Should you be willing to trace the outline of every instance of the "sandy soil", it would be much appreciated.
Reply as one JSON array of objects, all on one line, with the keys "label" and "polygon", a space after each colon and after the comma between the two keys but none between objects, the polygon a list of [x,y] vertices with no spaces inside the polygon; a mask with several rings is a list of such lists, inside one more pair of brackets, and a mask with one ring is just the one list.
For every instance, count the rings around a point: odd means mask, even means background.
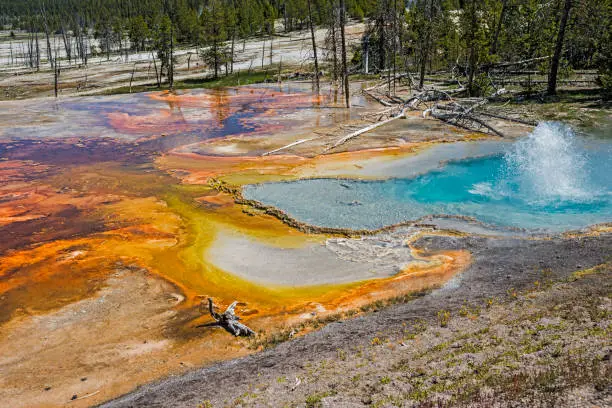
[{"label": "sandy soil", "polygon": [[[91,398],[75,401],[70,405],[87,406],[117,392],[130,390],[116,380],[132,381],[136,378],[143,380],[155,377],[154,373],[158,371],[161,357],[159,352],[172,347],[172,341],[163,336],[163,327],[178,314],[174,306],[183,299],[179,290],[163,280],[154,277],[139,269],[117,268],[115,273],[105,281],[103,288],[92,297],[71,304],[56,311],[42,315],[32,315],[25,313],[4,326],[0,338],[0,348],[3,352],[0,361],[0,400],[12,407],[61,406],[69,402],[73,396],[81,397],[95,393]],[[107,388],[112,378],[113,388]],[[132,299],[132,303],[123,300]]]}]

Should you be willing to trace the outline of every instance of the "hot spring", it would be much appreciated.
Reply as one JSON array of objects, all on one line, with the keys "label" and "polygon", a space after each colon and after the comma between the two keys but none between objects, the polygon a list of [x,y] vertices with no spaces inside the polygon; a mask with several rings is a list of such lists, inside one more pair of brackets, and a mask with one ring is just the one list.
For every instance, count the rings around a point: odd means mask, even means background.
[{"label": "hot spring", "polygon": [[447,161],[433,170],[418,174],[418,169],[409,169],[409,176],[372,181],[322,178],[244,186],[244,196],[281,209],[300,221],[320,226],[360,229],[372,229],[418,219],[430,215],[451,215],[471,217],[485,223],[505,227],[517,227],[531,230],[556,231],[575,229],[594,224],[612,221],[612,139],[576,136],[571,128],[560,123],[546,122],[537,126],[530,135],[513,143],[505,143],[500,152],[486,156]]}]

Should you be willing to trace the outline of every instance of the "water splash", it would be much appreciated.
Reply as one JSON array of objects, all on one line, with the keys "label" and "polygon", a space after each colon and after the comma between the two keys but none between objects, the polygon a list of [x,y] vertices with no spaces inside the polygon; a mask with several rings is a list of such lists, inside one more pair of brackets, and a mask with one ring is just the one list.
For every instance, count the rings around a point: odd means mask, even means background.
[{"label": "water splash", "polygon": [[578,141],[572,129],[568,126],[558,122],[545,122],[539,124],[530,135],[514,144],[512,149],[504,155],[505,167],[503,180],[498,191],[502,195],[508,195],[508,183],[515,184],[514,194],[518,193],[525,201],[537,204],[550,204],[556,202],[578,202],[592,199],[596,194],[589,184],[589,177],[587,165],[588,159],[583,150],[577,146]]}]

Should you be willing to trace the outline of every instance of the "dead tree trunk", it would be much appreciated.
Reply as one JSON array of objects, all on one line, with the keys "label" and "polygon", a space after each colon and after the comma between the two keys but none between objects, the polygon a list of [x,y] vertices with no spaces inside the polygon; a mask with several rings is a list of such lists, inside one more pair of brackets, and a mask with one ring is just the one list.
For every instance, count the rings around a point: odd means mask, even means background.
[{"label": "dead tree trunk", "polygon": [[46,12],[43,6],[41,6],[41,13],[43,17],[43,20],[45,32],[47,47],[47,58],[50,65],[52,69],[55,69],[55,62],[52,56],[52,50],[50,40],[49,27],[47,21]]},{"label": "dead tree trunk", "polygon": [[174,89],[174,59],[173,54],[174,50],[173,35],[173,26],[171,23],[170,30],[170,52],[168,64],[169,67],[168,70],[169,89],[172,90]]},{"label": "dead tree trunk", "polygon": [[61,26],[61,31],[64,47],[64,48],[70,65],[72,63],[72,59],[71,57],[72,55],[71,50],[72,52],[72,47],[71,38],[70,38],[64,25]]},{"label": "dead tree trunk", "polygon": [[[160,71],[158,75],[158,71],[155,57],[153,53],[152,52],[153,63],[155,71],[155,74],[157,86],[159,88],[161,88],[161,73]],[[161,71],[161,68],[160,69]]]},{"label": "dead tree trunk", "polygon": [[337,21],[335,12],[333,9],[333,18],[331,26],[332,54],[332,63],[333,65],[332,80],[335,81],[338,79],[338,57],[337,59],[338,51],[337,41],[336,26],[336,21]]},{"label": "dead tree trunk", "polygon": [[129,89],[129,93],[132,93],[132,84],[137,63],[134,63],[133,69],[130,78]]},{"label": "dead tree trunk", "polygon": [[232,33],[230,53],[231,52],[230,59],[230,63],[231,63],[230,67],[230,71],[233,75],[234,70],[234,66],[235,48],[235,42],[236,30],[234,26]]},{"label": "dead tree trunk", "polygon": [[265,52],[265,46],[266,40],[264,36],[263,40],[262,49],[261,67],[262,70],[264,66]]},{"label": "dead tree trunk", "polygon": [[58,92],[59,88],[58,87],[59,83],[60,69],[59,65],[55,64],[54,71],[54,94],[56,99],[58,96]]},{"label": "dead tree trunk", "polygon": [[492,55],[496,54],[498,41],[501,31],[507,10],[507,0],[503,0],[499,18],[495,31],[491,47],[489,53]]},{"label": "dead tree trunk", "polygon": [[572,5],[572,0],[565,0],[565,3],[555,47],[555,51],[552,59],[548,81],[548,87],[547,91],[548,95],[556,95],[557,78],[559,63],[562,51],[566,27],[569,15]]},{"label": "dead tree trunk", "polygon": [[216,312],[212,298],[208,298],[208,309],[211,316],[216,322],[198,326],[199,327],[209,327],[218,326],[223,328],[230,333],[237,337],[242,336],[248,337],[249,336],[255,335],[255,332],[247,326],[238,321],[241,319],[235,315],[235,308],[238,303],[236,300],[221,314]]},{"label": "dead tree trunk", "polygon": [[363,68],[363,73],[367,75],[368,73],[369,75],[369,35],[366,34],[364,39],[363,50],[364,57]]},{"label": "dead tree trunk", "polygon": [[[397,5],[397,0],[394,0],[393,7],[393,51],[392,56],[393,78],[397,77],[396,76],[397,68],[397,57],[398,53],[397,52],[398,36],[399,34],[398,29],[397,12],[398,14]],[[395,79],[392,84],[393,86],[393,95],[397,94],[396,93],[396,84]]]},{"label": "dead tree trunk", "polygon": [[468,62],[468,83],[467,88],[470,96],[474,96],[474,79],[476,67],[476,36],[477,24],[476,3],[475,5],[476,0],[471,0],[470,7],[470,24],[468,40],[469,57]]},{"label": "dead tree trunk", "polygon": [[342,65],[344,88],[346,108],[350,108],[350,96],[349,83],[347,61],[347,54],[345,34],[346,13],[345,12],[345,0],[340,0],[340,26],[342,54]]},{"label": "dead tree trunk", "polygon": [[38,36],[38,32],[36,32],[35,39],[36,59],[35,57],[36,69],[38,72],[40,68],[40,50]]},{"label": "dead tree trunk", "polygon": [[425,7],[425,16],[427,20],[426,33],[423,45],[421,51],[420,71],[419,76],[419,89],[423,89],[427,61],[429,54],[430,41],[432,26],[432,0],[427,0]]},{"label": "dead tree trunk", "polygon": [[311,4],[311,0],[308,0],[307,5],[308,3],[309,22],[311,35],[312,45],[314,57],[314,69],[315,73],[314,77],[315,83],[315,90],[318,95],[320,87],[319,80],[319,70],[317,54],[317,50],[315,37],[314,26],[312,17]]}]

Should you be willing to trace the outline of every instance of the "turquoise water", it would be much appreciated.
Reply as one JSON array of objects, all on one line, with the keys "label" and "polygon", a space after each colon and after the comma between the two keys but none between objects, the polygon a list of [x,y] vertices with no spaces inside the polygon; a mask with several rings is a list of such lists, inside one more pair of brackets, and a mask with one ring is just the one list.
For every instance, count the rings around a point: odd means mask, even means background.
[{"label": "turquoise water", "polygon": [[504,153],[490,156],[450,162],[437,169],[415,177],[397,178],[375,181],[324,179],[314,179],[246,186],[244,190],[245,197],[278,207],[300,221],[322,226],[372,229],[438,214],[469,216],[488,224],[551,231],[569,230],[603,222],[612,222],[612,141],[608,139],[577,137],[570,128],[558,123],[545,123],[539,125],[529,136],[509,145]]}]

